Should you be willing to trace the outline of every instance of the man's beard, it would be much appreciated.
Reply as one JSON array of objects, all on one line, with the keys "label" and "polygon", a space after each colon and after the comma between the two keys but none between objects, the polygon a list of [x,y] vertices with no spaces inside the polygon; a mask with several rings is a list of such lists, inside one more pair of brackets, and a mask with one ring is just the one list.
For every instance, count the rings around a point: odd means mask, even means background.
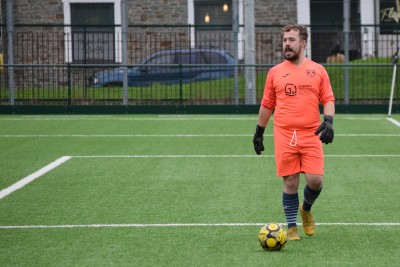
[{"label": "man's beard", "polygon": [[[287,48],[283,51],[285,52],[283,53],[286,60],[292,61],[296,61],[299,57],[299,53],[296,53],[293,49],[289,48]],[[287,56],[286,52],[291,52],[292,54],[292,56]]]}]

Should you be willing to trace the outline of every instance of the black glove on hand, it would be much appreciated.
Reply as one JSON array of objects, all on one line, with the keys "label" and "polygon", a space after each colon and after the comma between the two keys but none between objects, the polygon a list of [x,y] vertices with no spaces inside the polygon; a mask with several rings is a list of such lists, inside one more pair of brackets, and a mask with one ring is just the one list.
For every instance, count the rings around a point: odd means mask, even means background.
[{"label": "black glove on hand", "polygon": [[321,133],[320,138],[321,142],[326,143],[324,144],[332,143],[334,136],[334,131],[332,126],[333,122],[333,117],[329,115],[324,115],[324,121],[315,132],[315,135],[317,135],[320,133]]},{"label": "black glove on hand", "polygon": [[262,151],[264,151],[263,139],[264,139],[263,135],[265,130],[265,127],[262,127],[258,125],[256,127],[256,131],[253,138],[254,149],[257,154],[260,155]]}]

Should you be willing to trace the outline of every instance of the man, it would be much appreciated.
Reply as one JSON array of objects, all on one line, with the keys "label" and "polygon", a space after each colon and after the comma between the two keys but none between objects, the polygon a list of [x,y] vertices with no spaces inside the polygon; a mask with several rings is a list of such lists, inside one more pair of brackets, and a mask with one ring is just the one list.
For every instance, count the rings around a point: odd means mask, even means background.
[{"label": "man", "polygon": [[[334,132],[332,126],[335,111],[334,98],[328,74],[322,66],[305,57],[304,53],[308,37],[307,29],[304,25],[290,24],[282,28],[283,54],[286,60],[270,69],[267,76],[263,98],[261,102],[256,130],[253,140],[254,148],[258,155],[264,150],[263,135],[265,128],[274,111],[274,141],[276,168],[277,176],[283,177],[283,189],[282,202],[285,216],[288,226],[288,240],[300,240],[297,225],[297,215],[299,208],[302,219],[303,229],[306,235],[310,236],[314,235],[314,221],[311,212],[311,208],[322,189],[324,169],[324,159],[322,143],[327,144],[333,142]],[[300,173],[303,173],[307,184],[304,189],[304,201],[299,205],[298,189],[300,177]],[[320,125],[320,115],[319,106],[320,102],[323,106],[324,120]]]}]

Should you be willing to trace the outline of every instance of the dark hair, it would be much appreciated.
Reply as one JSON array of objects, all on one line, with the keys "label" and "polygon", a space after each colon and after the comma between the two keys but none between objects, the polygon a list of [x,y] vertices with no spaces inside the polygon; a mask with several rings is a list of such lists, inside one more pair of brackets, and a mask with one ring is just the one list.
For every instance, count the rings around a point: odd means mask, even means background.
[{"label": "dark hair", "polygon": [[307,42],[308,36],[308,31],[306,26],[299,24],[289,24],[282,28],[281,34],[282,38],[285,32],[289,32],[290,30],[294,30],[299,32],[299,35],[301,40],[306,40]]}]

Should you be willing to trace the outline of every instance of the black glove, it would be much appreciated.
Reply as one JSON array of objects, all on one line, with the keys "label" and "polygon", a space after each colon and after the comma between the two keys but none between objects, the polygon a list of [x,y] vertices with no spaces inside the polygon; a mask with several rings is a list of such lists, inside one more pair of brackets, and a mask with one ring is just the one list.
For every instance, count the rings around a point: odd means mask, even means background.
[{"label": "black glove", "polygon": [[256,127],[256,131],[253,138],[254,149],[257,154],[260,155],[262,151],[264,151],[263,139],[264,139],[263,135],[265,130],[265,127],[262,127],[258,125]]},{"label": "black glove", "polygon": [[317,135],[320,133],[321,133],[320,138],[321,142],[326,143],[324,144],[332,143],[334,136],[334,131],[332,126],[333,122],[333,117],[329,115],[324,115],[324,121],[315,132],[315,135]]}]

